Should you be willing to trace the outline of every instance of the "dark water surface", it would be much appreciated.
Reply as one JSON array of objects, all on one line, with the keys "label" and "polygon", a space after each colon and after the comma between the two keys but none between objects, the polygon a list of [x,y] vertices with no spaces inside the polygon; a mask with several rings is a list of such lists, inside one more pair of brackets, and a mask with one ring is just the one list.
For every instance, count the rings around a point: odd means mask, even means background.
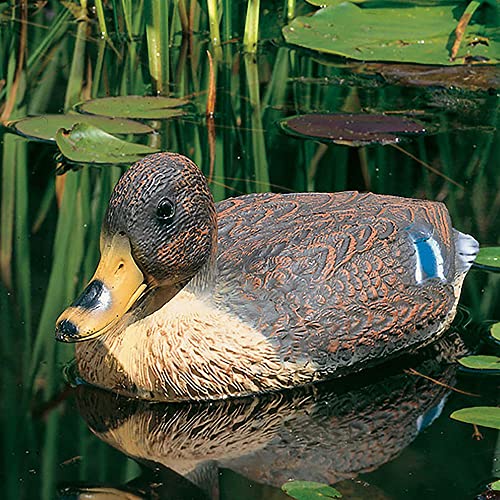
[{"label": "dark water surface", "polygon": [[[55,145],[31,141],[6,131],[2,137],[2,226],[14,215],[10,285],[1,287],[2,344],[1,451],[2,498],[169,498],[272,499],[287,498],[279,486],[291,478],[333,483],[348,499],[472,499],[497,475],[500,444],[496,431],[481,428],[482,440],[473,439],[473,427],[449,419],[451,412],[465,406],[498,405],[498,378],[460,372],[453,360],[468,350],[464,344],[477,346],[486,335],[488,322],[499,318],[499,275],[474,268],[466,278],[459,313],[446,341],[419,354],[352,378],[277,395],[209,404],[153,405],[119,398],[86,387],[71,388],[62,372],[72,357],[72,346],[55,344],[53,327],[56,318],[91,276],[98,257],[98,231],[108,195],[124,167],[60,165]],[[456,77],[456,68],[437,76],[426,68],[352,64],[333,59],[324,60],[273,42],[265,43],[258,57],[242,57],[235,43],[224,48],[224,61],[218,63],[214,165],[210,167],[211,143],[203,111],[207,85],[206,38],[196,36],[194,45],[199,55],[185,58],[180,37],[173,46],[172,95],[193,97],[188,117],[153,124],[159,133],[141,141],[191,156],[209,177],[216,200],[252,191],[337,191],[354,189],[445,201],[457,229],[475,236],[483,246],[499,244],[499,155],[496,131],[498,102],[494,72],[486,68]],[[292,114],[361,110],[398,112],[421,120],[429,132],[397,145],[409,154],[390,146],[352,147],[287,136],[277,124]],[[33,89],[16,114],[62,112],[70,59],[58,55],[53,83],[43,101]],[[150,92],[139,73],[122,73],[115,55],[108,50],[105,78],[91,89],[92,97]],[[92,65],[99,56],[103,41],[90,40],[88,50]],[[449,391],[450,386],[481,395],[474,397]],[[409,367],[446,385],[407,372]],[[58,206],[55,193],[61,194],[63,178],[65,193]],[[68,170],[64,177],[54,175],[56,167]],[[494,352],[495,346],[480,344],[483,352]]]}]

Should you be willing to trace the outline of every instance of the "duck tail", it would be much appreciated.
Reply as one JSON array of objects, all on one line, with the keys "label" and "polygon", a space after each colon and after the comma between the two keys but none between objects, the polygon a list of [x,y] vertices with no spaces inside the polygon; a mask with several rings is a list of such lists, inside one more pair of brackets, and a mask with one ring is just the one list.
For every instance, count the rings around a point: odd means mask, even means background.
[{"label": "duck tail", "polygon": [[453,229],[454,233],[455,249],[455,269],[457,274],[467,273],[471,267],[479,251],[479,243],[472,236],[465,234]]}]

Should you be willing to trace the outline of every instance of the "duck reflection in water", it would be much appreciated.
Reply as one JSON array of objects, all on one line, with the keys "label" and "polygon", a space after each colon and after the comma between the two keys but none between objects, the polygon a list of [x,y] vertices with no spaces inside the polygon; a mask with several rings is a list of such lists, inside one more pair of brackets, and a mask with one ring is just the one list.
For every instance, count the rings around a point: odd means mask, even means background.
[{"label": "duck reflection in water", "polygon": [[[451,361],[468,351],[457,333],[455,333],[416,354],[403,358],[397,363],[339,381],[250,398],[208,403],[155,403],[126,399],[101,390],[83,385],[78,388],[77,399],[79,410],[93,433],[104,441],[143,465],[143,475],[121,491],[131,494],[133,489],[140,496],[155,489],[154,498],[219,498],[219,472],[223,467],[260,484],[277,488],[290,479],[310,480],[333,484],[373,470],[394,458],[415,439],[419,432],[439,416],[450,389],[424,378],[408,374],[406,368],[413,368],[424,375],[435,378],[453,387],[456,367]],[[85,487],[85,498],[101,498],[103,487],[95,489]],[[160,474],[151,479],[151,470]]]}]

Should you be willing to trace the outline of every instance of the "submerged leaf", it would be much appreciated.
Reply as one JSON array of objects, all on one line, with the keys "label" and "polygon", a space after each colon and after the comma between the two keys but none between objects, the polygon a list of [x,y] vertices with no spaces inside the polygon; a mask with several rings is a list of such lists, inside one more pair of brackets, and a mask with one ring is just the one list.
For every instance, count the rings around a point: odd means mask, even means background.
[{"label": "submerged leaf", "polygon": [[484,355],[472,355],[459,359],[458,361],[461,365],[467,368],[475,369],[480,370],[500,370],[500,358],[496,356]]},{"label": "submerged leaf", "polygon": [[309,481],[291,481],[282,485],[282,490],[288,495],[297,500],[317,500],[324,499],[341,498],[342,494],[334,488],[325,484]]},{"label": "submerged leaf", "polygon": [[174,98],[160,96],[156,97],[148,96],[120,96],[118,97],[112,97],[96,99],[81,103],[76,106],[78,111],[97,115],[113,117],[118,117],[142,119],[165,119],[184,115],[185,111],[182,107],[189,103],[186,99]]},{"label": "submerged leaf", "polygon": [[29,117],[13,122],[12,125],[16,131],[25,136],[42,140],[51,141],[55,141],[56,131],[61,128],[69,129],[77,123],[84,123],[95,126],[111,134],[146,134],[154,131],[151,127],[143,123],[127,119],[78,114],[74,113],[65,115],[51,114]]},{"label": "submerged leaf", "polygon": [[131,163],[141,158],[145,155],[159,151],[148,146],[127,142],[117,138],[94,126],[82,123],[78,123],[73,126],[71,130],[59,129],[56,134],[56,142],[63,155],[68,159],[74,162],[91,163]]},{"label": "submerged leaf", "polygon": [[454,412],[450,415],[451,418],[465,423],[473,424],[485,427],[488,427],[500,430],[500,407],[472,407],[458,410]]},{"label": "submerged leaf", "polygon": [[426,131],[422,124],[404,117],[393,115],[357,113],[332,113],[330,114],[307,114],[290,117],[281,122],[281,126],[285,132],[302,137],[331,141],[337,143],[357,146],[375,143],[386,144],[401,142],[400,134],[418,134]]},{"label": "submerged leaf", "polygon": [[451,5],[363,8],[348,1],[318,10],[313,16],[298,17],[282,29],[286,42],[310,49],[366,61],[388,61],[448,65],[471,63],[496,64],[500,48],[500,41],[494,27],[489,27],[476,23],[469,27],[455,59],[450,61],[449,41],[450,36],[455,30],[461,12],[456,13],[456,5]]},{"label": "submerged leaf", "polygon": [[475,260],[475,264],[488,267],[500,269],[500,247],[481,247],[479,253]]}]

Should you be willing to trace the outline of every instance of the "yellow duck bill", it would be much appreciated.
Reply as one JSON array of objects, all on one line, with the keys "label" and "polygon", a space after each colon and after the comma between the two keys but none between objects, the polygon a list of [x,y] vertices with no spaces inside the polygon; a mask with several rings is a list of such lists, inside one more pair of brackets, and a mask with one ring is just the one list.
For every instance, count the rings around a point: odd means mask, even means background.
[{"label": "yellow duck bill", "polygon": [[147,287],[143,274],[137,265],[132,255],[128,237],[117,234],[110,236],[104,233],[101,236],[101,258],[96,271],[93,277],[81,295],[59,317],[56,324],[56,339],[65,342],[75,342],[93,339],[105,333],[125,314],[144,292]]}]

